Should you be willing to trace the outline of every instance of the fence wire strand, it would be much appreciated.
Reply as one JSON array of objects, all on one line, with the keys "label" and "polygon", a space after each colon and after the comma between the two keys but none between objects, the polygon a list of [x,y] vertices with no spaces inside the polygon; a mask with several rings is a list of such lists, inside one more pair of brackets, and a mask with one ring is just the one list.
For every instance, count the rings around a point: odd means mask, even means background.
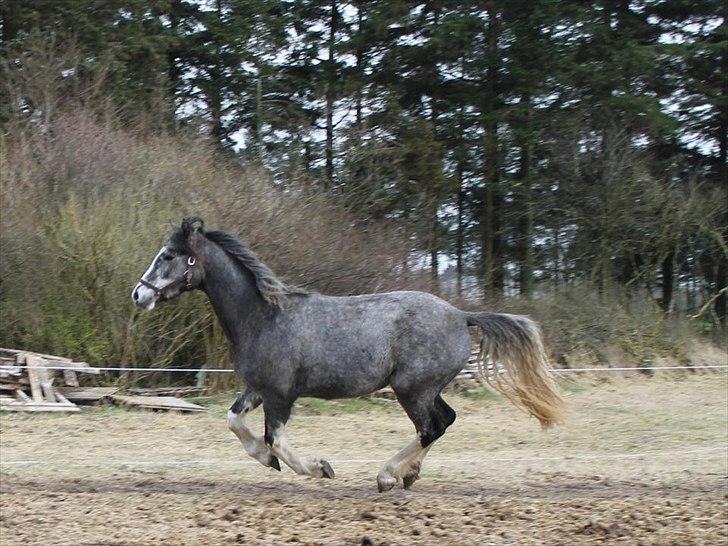
[{"label": "fence wire strand", "polygon": [[[693,370],[706,369],[728,369],[728,365],[697,365],[693,366],[662,366],[640,367],[620,367],[602,368],[598,367],[582,368],[566,368],[552,369],[553,373],[596,372],[641,371]],[[235,373],[234,369],[200,368],[168,368],[146,367],[92,367],[89,369],[98,371],[141,372],[194,373],[202,372],[207,373]],[[0,371],[12,371],[20,369],[72,370],[83,372],[84,368],[69,366],[46,366],[4,365],[0,367]]]}]

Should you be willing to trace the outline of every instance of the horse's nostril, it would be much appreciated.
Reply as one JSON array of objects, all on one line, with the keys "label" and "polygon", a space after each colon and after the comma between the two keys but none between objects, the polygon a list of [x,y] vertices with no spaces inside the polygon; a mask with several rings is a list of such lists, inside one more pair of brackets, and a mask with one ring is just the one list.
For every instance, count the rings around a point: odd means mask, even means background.
[{"label": "horse's nostril", "polygon": [[139,296],[138,294],[138,290],[134,290],[133,295],[133,297],[134,301],[138,301]]}]

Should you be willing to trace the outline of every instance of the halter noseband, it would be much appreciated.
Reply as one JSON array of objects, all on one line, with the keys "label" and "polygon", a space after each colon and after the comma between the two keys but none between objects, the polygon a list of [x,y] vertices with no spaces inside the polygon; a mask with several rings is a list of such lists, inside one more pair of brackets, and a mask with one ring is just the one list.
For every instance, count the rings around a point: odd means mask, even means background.
[{"label": "halter noseband", "polygon": [[181,278],[175,280],[160,288],[155,286],[142,278],[138,282],[153,291],[158,296],[162,296],[164,291],[170,288],[176,287],[178,285],[184,285],[186,289],[192,289],[191,280],[192,282],[192,268],[196,263],[197,260],[195,256],[190,255],[187,260],[187,264],[188,266]]}]

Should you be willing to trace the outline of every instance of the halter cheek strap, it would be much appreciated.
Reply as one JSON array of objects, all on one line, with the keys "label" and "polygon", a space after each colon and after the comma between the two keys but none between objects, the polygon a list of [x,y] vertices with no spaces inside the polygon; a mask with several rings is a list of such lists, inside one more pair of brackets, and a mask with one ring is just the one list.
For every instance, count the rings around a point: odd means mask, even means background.
[{"label": "halter cheek strap", "polygon": [[192,280],[193,272],[192,268],[194,267],[197,261],[196,256],[188,256],[187,263],[188,267],[184,272],[182,277],[171,282],[161,288],[155,286],[144,279],[140,279],[139,283],[153,291],[158,296],[162,295],[163,291],[180,285],[185,285],[185,288],[189,289],[193,288],[191,284]]}]

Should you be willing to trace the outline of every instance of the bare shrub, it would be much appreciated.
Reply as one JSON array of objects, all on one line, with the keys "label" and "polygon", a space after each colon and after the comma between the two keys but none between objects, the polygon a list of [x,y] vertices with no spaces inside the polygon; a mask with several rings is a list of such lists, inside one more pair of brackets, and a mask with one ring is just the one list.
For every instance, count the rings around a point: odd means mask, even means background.
[{"label": "bare shrub", "polygon": [[270,266],[288,282],[335,294],[403,287],[401,267],[409,248],[391,225],[360,229],[354,218],[331,198],[320,194],[278,190],[262,170],[240,166],[199,139],[140,133],[118,127],[111,116],[101,118],[86,109],[77,108],[60,113],[43,128],[31,125],[4,138],[0,167],[2,210],[0,222],[0,299],[0,343],[90,360],[95,363],[227,366],[226,345],[203,297],[198,294],[164,306],[152,315],[138,312],[130,302],[129,292],[175,223],[185,215],[199,214],[210,226],[232,232],[253,247]]},{"label": "bare shrub", "polygon": [[640,365],[660,356],[671,356],[689,361],[688,348],[690,341],[696,336],[695,327],[686,317],[665,314],[654,299],[647,294],[629,296],[615,289],[605,292],[588,283],[569,285],[543,293],[532,299],[515,297],[503,300],[498,306],[500,311],[529,315],[541,324],[548,345],[554,353],[561,353],[580,360],[577,366],[600,365],[618,366],[623,365]]}]

